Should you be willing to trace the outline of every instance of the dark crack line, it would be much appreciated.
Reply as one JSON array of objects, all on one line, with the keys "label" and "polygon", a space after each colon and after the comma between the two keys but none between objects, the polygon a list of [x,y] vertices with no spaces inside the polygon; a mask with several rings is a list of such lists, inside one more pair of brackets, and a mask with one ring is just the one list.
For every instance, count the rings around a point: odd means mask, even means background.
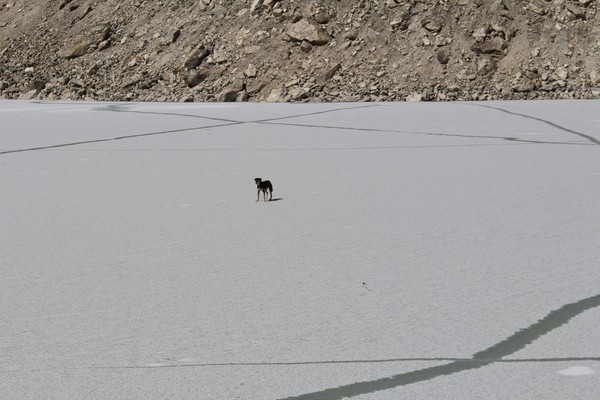
[{"label": "dark crack line", "polygon": [[234,120],[219,118],[202,116],[191,114],[170,113],[146,111],[126,110],[118,109],[121,105],[117,105],[113,107],[109,106],[103,109],[96,110],[98,111],[108,111],[130,113],[150,114],[174,116],[191,117],[228,122],[235,122],[248,124],[253,123],[267,123],[272,121],[276,121],[294,118],[306,117],[329,113],[351,110],[364,108],[375,107],[375,105],[366,105],[351,107],[343,107],[332,109],[313,112],[309,112],[301,114],[290,115],[286,116],[255,120],[246,121]]},{"label": "dark crack line", "polygon": [[[374,107],[378,106],[373,104],[350,107],[345,107],[288,116],[250,121],[242,121],[189,114],[171,113],[133,110],[126,110],[122,108],[130,106],[115,104],[111,104],[93,110],[97,111],[129,113],[190,117],[217,121],[226,123],[216,125],[177,129],[164,131],[121,136],[113,138],[98,139],[27,148],[23,149],[0,150],[1,155],[42,150],[59,149],[81,145],[160,135],[236,125],[241,125],[253,123],[271,125],[294,126],[298,127],[345,130],[369,132],[392,133],[431,136],[503,140],[515,143],[526,144],[583,145],[600,144],[598,140],[590,136],[561,127],[551,122],[498,108],[480,105],[482,107],[486,107],[521,116],[541,121],[584,138],[594,143],[536,141],[507,136],[473,135],[410,131],[369,128],[357,128],[338,126],[275,122],[287,119],[304,117],[335,112]],[[386,147],[345,148],[297,149],[280,149],[283,150],[364,150],[388,148],[444,147],[457,147],[450,145],[432,146],[408,146]],[[46,104],[39,102],[33,102],[37,104]],[[242,150],[256,150],[254,149],[238,149]]]},{"label": "dark crack line", "polygon": [[273,121],[277,121],[294,118],[298,118],[318,115],[336,112],[342,111],[346,111],[358,109],[367,108],[377,107],[379,105],[372,104],[367,105],[363,105],[350,107],[341,107],[332,109],[313,112],[306,113],[273,118],[263,119],[248,121],[250,123],[267,123]]},{"label": "dark crack line", "polygon": [[123,109],[127,107],[126,105],[107,105],[107,106],[93,110],[99,112],[113,112],[124,113],[145,114],[150,115],[171,116],[202,119],[217,121],[221,122],[236,123],[243,123],[244,121],[213,117],[209,117],[200,115],[178,113],[162,112],[131,110]]},{"label": "dark crack line", "polygon": [[495,107],[487,105],[478,104],[474,104],[470,106],[481,107],[491,109],[509,114],[514,115],[544,123],[552,127],[556,128],[565,132],[573,134],[585,139],[595,145],[600,145],[600,140],[590,135],[570,129],[547,120],[529,115],[507,110],[499,107]]},{"label": "dark crack line", "polygon": [[[132,110],[124,110],[125,107],[129,107],[129,105],[114,104],[110,104],[105,106],[93,109],[95,111],[108,112],[131,113],[176,116],[198,118],[217,121],[226,123],[216,125],[177,129],[164,131],[130,135],[126,135],[113,138],[98,139],[65,143],[21,149],[0,150],[0,155],[43,150],[57,149],[81,145],[106,142],[127,139],[184,132],[212,128],[253,123],[260,123],[284,119],[308,116],[361,108],[372,107],[376,105],[367,105],[352,107],[346,107],[302,114],[252,121],[243,121],[202,116],[201,115],[157,112]],[[31,102],[34,104],[47,104],[42,102]]]},{"label": "dark crack line", "polygon": [[169,148],[159,148],[153,149],[149,148],[127,149],[58,149],[55,151],[74,152],[109,152],[113,153],[118,152],[214,152],[229,151],[252,152],[262,152],[266,151],[281,152],[325,151],[357,151],[380,150],[392,150],[428,148],[453,148],[476,147],[520,146],[523,145],[532,145],[533,143],[524,142],[526,143],[491,143],[469,144],[428,145],[386,146],[358,147],[336,147],[302,148]]},{"label": "dark crack line", "polygon": [[521,143],[540,144],[563,145],[583,145],[587,146],[592,144],[585,142],[567,142],[563,141],[559,142],[545,141],[539,141],[507,136],[475,135],[457,134],[434,132],[406,131],[402,130],[381,129],[375,128],[362,128],[327,125],[320,125],[293,123],[265,122],[263,121],[256,121],[257,123],[261,123],[269,125],[278,125],[311,128],[315,128],[341,130],[346,130],[364,132],[389,133],[406,134],[422,136],[454,137],[463,138],[488,139],[495,139]]},{"label": "dark crack line", "polygon": [[197,127],[176,129],[172,130],[154,132],[120,136],[112,138],[96,139],[84,141],[72,142],[52,145],[42,146],[30,148],[9,150],[0,151],[0,155],[4,155],[9,154],[53,149],[69,147],[81,145],[99,143],[115,141],[129,139],[161,135],[208,129],[241,124],[242,123],[230,123],[215,125]]},{"label": "dark crack line", "polygon": [[370,381],[364,381],[311,393],[286,398],[285,400],[335,400],[394,388],[419,382],[431,380],[438,377],[483,367],[496,362],[507,356],[524,348],[542,336],[563,325],[576,316],[592,308],[600,306],[600,294],[564,306],[551,312],[545,317],[527,328],[520,330],[506,339],[484,350],[474,354],[473,358],[466,360],[459,360],[448,364],[427,368]]}]

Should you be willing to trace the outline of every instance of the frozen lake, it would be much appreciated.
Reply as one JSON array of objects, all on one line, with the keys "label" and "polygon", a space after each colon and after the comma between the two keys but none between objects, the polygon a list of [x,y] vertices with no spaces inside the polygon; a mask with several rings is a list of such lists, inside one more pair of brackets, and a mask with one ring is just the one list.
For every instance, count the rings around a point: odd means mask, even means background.
[{"label": "frozen lake", "polygon": [[[31,102],[0,101],[0,397],[8,399],[344,399],[598,399],[600,384],[600,105],[599,101],[317,104],[171,104]],[[274,202],[256,202],[255,176],[272,181]]]}]

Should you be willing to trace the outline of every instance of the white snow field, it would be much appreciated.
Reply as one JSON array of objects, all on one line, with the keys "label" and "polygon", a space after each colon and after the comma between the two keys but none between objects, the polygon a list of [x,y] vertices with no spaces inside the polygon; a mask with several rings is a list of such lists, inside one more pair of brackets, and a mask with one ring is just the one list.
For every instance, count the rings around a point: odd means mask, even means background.
[{"label": "white snow field", "polygon": [[[0,112],[0,399],[407,399],[599,399],[600,384],[600,101],[558,101],[443,103],[285,104],[173,104],[30,102],[1,101]],[[274,201],[256,201],[255,177],[272,180]]]}]

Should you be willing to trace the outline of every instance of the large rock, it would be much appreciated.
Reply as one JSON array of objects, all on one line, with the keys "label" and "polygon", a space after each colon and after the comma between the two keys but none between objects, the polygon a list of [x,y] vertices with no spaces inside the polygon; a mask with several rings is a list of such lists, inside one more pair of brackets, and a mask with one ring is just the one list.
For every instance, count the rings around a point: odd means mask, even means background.
[{"label": "large rock", "polygon": [[284,100],[283,97],[283,89],[281,88],[274,88],[276,89],[272,89],[266,100],[266,102],[281,102]]},{"label": "large rock", "polygon": [[503,39],[499,37],[495,37],[491,39],[481,42],[476,43],[471,46],[471,50],[480,55],[490,55],[494,57],[500,58],[505,55],[504,51],[507,47],[507,43]]},{"label": "large rock", "polygon": [[292,24],[286,32],[289,37],[294,41],[301,42],[305,40],[314,45],[323,45],[328,43],[330,39],[328,35],[319,28],[305,20],[301,20],[293,24]]},{"label": "large rock", "polygon": [[184,67],[188,70],[192,70],[196,68],[210,55],[210,51],[203,45],[196,47],[184,63]]},{"label": "large rock", "polygon": [[185,78],[185,81],[189,88],[196,86],[202,82],[207,78],[207,74],[205,72],[197,70],[193,70],[195,71],[191,71]]},{"label": "large rock", "polygon": [[97,28],[96,30],[88,34],[78,35],[68,42],[63,49],[62,56],[67,59],[71,59],[83,56],[88,52],[91,47],[109,39],[110,35],[110,30],[107,28]]}]

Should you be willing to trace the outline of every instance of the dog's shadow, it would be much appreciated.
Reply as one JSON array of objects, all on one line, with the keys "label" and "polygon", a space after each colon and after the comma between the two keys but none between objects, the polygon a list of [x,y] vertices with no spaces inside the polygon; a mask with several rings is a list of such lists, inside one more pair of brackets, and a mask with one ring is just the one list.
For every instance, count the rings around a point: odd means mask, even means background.
[{"label": "dog's shadow", "polygon": [[275,198],[268,200],[272,202],[276,201],[280,201],[284,199],[282,198]]}]

